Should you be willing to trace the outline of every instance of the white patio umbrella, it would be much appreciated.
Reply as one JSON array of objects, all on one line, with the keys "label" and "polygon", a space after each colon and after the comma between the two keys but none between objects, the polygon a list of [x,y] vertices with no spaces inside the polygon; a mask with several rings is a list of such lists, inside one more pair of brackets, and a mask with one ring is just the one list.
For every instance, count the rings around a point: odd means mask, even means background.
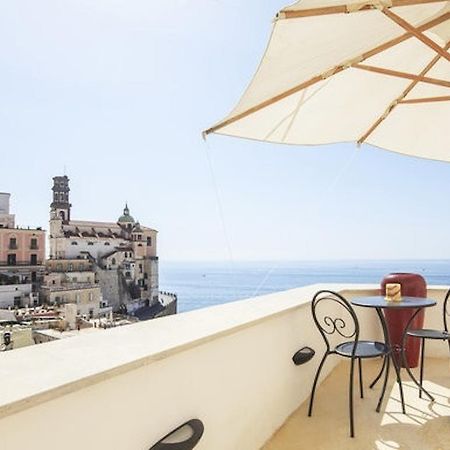
[{"label": "white patio umbrella", "polygon": [[226,118],[207,130],[204,134],[215,133],[278,143],[311,145],[347,142],[365,143],[404,154],[439,160],[450,161],[450,0],[378,0],[364,1],[348,0],[345,4],[340,0],[302,0],[282,10],[277,16],[270,41],[256,74],[238,104]]}]

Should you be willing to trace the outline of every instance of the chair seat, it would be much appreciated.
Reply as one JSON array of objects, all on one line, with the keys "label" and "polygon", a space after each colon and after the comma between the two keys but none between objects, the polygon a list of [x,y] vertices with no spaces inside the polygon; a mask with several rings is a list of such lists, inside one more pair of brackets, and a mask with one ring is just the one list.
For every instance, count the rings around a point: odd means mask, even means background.
[{"label": "chair seat", "polygon": [[445,340],[449,340],[450,338],[450,333],[443,330],[427,329],[417,329],[413,330],[410,330],[406,333],[410,336],[421,338],[430,339]]},{"label": "chair seat", "polygon": [[[362,358],[369,358],[381,356],[387,354],[389,351],[388,347],[382,342],[370,341],[359,341],[356,348],[355,357]],[[354,345],[354,341],[341,343],[335,348],[335,352],[340,355],[346,357],[351,357]]]}]

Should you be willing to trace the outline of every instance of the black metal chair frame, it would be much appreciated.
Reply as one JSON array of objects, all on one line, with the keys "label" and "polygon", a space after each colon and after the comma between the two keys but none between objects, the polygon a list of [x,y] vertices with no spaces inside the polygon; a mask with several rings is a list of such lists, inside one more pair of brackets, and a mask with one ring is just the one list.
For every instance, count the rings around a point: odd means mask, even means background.
[{"label": "black metal chair frame", "polygon": [[[426,329],[409,329],[409,327],[418,312],[418,311],[412,316],[406,328],[407,332],[405,333],[403,345],[405,347],[406,339],[407,335],[421,340],[420,369],[419,379],[419,383],[415,382],[420,386],[419,393],[419,398],[422,398],[422,391],[428,396],[431,401],[434,401],[434,397],[427,391],[423,388],[424,361],[425,349],[425,342],[427,339],[447,341],[450,350],[450,334],[448,330],[448,325],[447,316],[450,316],[450,312],[448,309],[450,294],[450,288],[445,297],[443,305],[443,320],[444,330]],[[408,366],[404,358],[404,365]]]},{"label": "black metal chair frame", "polygon": [[[326,350],[318,366],[313,383],[308,412],[308,416],[312,415],[315,393],[318,381],[326,359],[331,355],[336,355],[350,359],[349,396],[350,437],[354,437],[354,404],[353,399],[354,369],[355,361],[358,360],[360,393],[360,397],[364,398],[363,388],[362,359],[383,357],[383,368],[379,375],[381,376],[386,363],[388,366],[384,376],[383,388],[378,405],[377,410],[378,412],[384,396],[388,379],[390,355],[390,348],[384,343],[376,341],[359,341],[360,328],[358,318],[351,304],[341,295],[335,292],[327,290],[321,290],[315,294],[311,304],[311,308],[313,319],[326,345]],[[347,312],[347,315],[351,318],[352,324],[348,327],[346,323],[342,317],[331,317],[331,315],[327,315],[320,319],[316,313],[317,307],[320,303],[325,301],[336,303]],[[331,347],[329,338],[336,333],[345,341]],[[377,346],[381,349],[377,352],[364,352],[364,348],[368,348],[370,346]],[[342,350],[344,346],[348,348],[349,344],[351,348],[350,352]]]}]

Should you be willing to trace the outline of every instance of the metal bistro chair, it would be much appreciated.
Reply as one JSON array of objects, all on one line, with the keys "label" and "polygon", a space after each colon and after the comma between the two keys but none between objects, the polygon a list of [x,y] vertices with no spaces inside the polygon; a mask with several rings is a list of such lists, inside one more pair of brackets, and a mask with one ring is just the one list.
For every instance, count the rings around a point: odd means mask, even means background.
[{"label": "metal bistro chair", "polygon": [[[420,385],[422,388],[423,382],[424,365],[425,343],[425,339],[430,339],[447,341],[450,350],[450,334],[448,328],[447,316],[450,316],[450,309],[449,305],[450,290],[448,290],[443,304],[443,320],[444,330],[428,329],[413,329],[407,331],[407,335],[421,339],[420,373]],[[422,398],[422,391],[420,388],[419,393],[419,397]]]},{"label": "metal bistro chair", "polygon": [[[368,358],[385,357],[389,354],[389,349],[385,343],[374,341],[359,341],[360,326],[357,317],[350,303],[341,295],[333,291],[321,290],[315,294],[311,306],[314,321],[325,342],[326,350],[318,367],[313,383],[308,412],[308,416],[312,416],[313,405],[317,384],[324,364],[328,356],[335,355],[350,359],[349,400],[350,436],[354,438],[354,411],[353,400],[354,368],[355,360],[358,360],[360,393],[362,399],[363,395],[362,359]],[[338,340],[343,341],[336,345],[330,344],[330,339],[336,333]],[[385,375],[382,397],[384,395],[387,379]],[[330,314],[335,310],[336,314]]]}]

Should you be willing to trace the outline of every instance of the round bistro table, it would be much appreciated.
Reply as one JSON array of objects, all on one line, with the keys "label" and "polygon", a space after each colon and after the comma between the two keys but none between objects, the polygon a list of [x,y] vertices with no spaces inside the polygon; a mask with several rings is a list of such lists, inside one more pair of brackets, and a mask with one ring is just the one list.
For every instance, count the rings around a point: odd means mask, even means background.
[{"label": "round bistro table", "polygon": [[[416,379],[407,364],[405,351],[406,345],[407,333],[412,322],[419,312],[425,308],[435,306],[437,301],[429,298],[413,297],[403,297],[400,302],[386,301],[385,297],[381,296],[370,296],[368,297],[356,297],[350,300],[353,305],[362,307],[375,309],[379,318],[382,327],[385,344],[389,347],[389,352],[384,359],[382,368],[379,373],[370,386],[372,388],[378,381],[385,371],[383,387],[377,407],[377,412],[379,412],[385,393],[389,373],[390,361],[392,361],[396,374],[397,382],[399,386],[402,408],[402,412],[406,414],[401,376],[400,372],[401,368],[394,355],[395,351],[399,353],[408,374],[412,380],[418,387],[432,402],[434,399],[420,384]],[[400,348],[391,346],[388,329],[383,310],[388,309],[400,309],[402,308],[414,308],[416,309],[409,320],[402,334],[402,344]]]}]

